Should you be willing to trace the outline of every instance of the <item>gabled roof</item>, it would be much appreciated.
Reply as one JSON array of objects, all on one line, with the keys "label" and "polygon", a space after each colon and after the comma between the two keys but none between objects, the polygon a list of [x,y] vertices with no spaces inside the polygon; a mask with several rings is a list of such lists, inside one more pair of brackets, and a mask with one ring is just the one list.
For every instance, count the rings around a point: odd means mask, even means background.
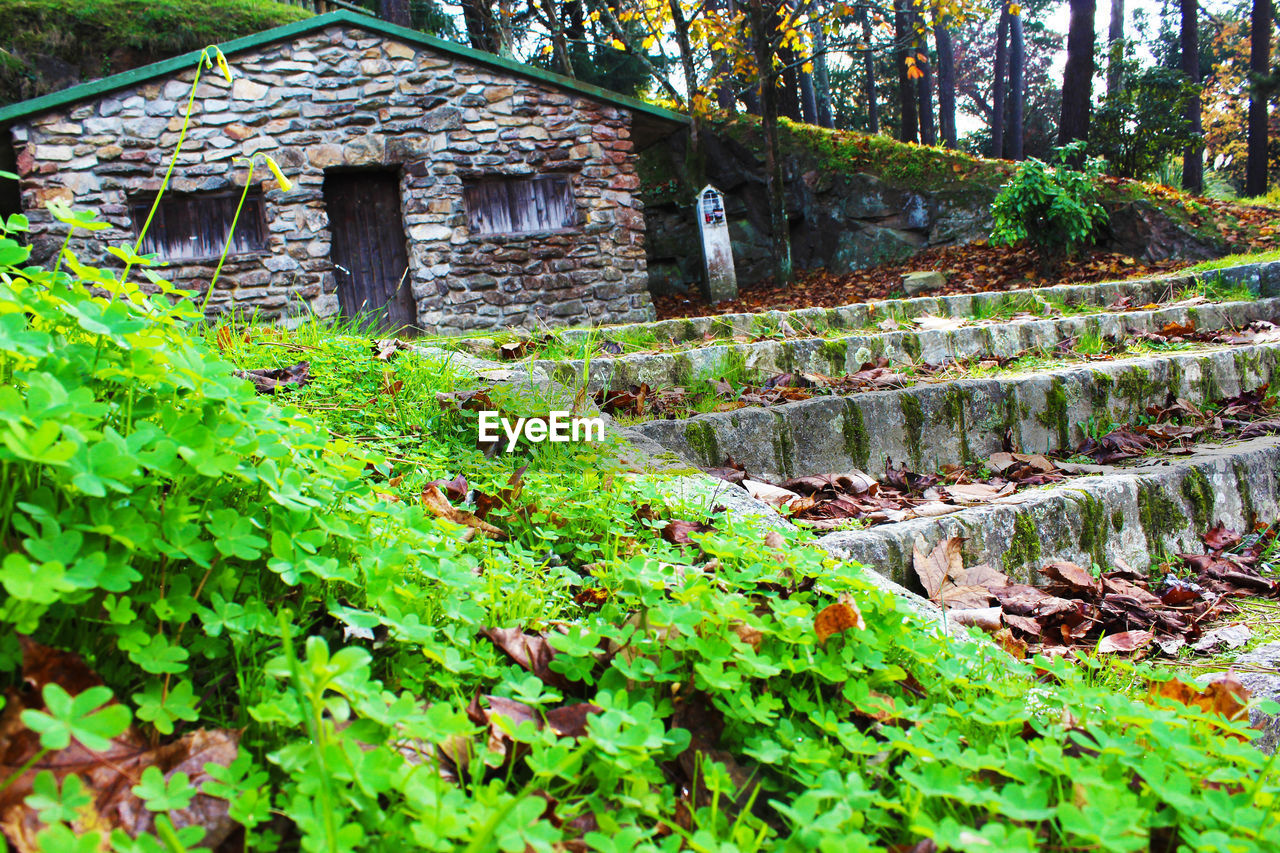
[{"label": "gabled roof", "polygon": [[[636,142],[641,147],[689,123],[687,116],[562,75],[475,49],[365,15],[339,10],[267,30],[218,45],[228,57],[335,25],[348,25],[461,60],[501,71],[593,100],[613,105],[631,111],[638,132]],[[200,55],[200,50],[185,54],[0,108],[0,126],[27,117],[191,69]]]}]

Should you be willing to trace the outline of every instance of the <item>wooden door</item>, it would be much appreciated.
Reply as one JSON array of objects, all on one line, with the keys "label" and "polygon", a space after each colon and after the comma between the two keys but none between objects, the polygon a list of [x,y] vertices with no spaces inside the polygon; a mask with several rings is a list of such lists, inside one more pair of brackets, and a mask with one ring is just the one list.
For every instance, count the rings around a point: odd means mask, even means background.
[{"label": "wooden door", "polygon": [[331,257],[334,265],[340,307],[344,317],[373,317],[380,327],[389,331],[414,327],[416,323],[416,305],[413,297],[401,211],[398,173],[389,170],[327,173],[324,182],[324,194],[331,232]]}]

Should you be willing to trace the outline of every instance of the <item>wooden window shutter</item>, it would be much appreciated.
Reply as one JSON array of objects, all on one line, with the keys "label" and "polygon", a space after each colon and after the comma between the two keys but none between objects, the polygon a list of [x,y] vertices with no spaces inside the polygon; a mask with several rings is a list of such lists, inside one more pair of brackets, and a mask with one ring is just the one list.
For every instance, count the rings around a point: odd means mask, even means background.
[{"label": "wooden window shutter", "polygon": [[[162,198],[142,243],[141,254],[158,254],[162,260],[175,262],[215,259],[221,255],[233,222],[241,194],[237,191],[215,193],[167,196]],[[229,255],[263,252],[266,248],[266,232],[261,193],[251,190],[246,198],[228,251]],[[154,196],[137,198],[131,202],[130,208],[136,234],[140,232],[154,203]]]},{"label": "wooden window shutter", "polygon": [[481,179],[464,184],[464,201],[467,211],[469,229],[476,234],[516,234],[570,229],[576,225],[576,211],[573,201],[571,185],[567,175],[544,175],[532,177],[495,177]]}]

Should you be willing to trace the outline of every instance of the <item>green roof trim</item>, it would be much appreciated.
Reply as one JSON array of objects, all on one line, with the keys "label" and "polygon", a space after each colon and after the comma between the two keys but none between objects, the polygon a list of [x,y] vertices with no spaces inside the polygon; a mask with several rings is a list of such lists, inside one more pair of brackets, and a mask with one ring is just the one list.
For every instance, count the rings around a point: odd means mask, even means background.
[{"label": "green roof trim", "polygon": [[[234,40],[218,46],[227,57],[334,25],[349,25],[476,64],[506,72],[576,94],[589,99],[614,105],[650,118],[679,125],[688,125],[688,116],[572,78],[481,51],[369,16],[338,10]],[[193,67],[200,55],[200,50],[192,52],[0,108],[0,125],[184,71]]]}]

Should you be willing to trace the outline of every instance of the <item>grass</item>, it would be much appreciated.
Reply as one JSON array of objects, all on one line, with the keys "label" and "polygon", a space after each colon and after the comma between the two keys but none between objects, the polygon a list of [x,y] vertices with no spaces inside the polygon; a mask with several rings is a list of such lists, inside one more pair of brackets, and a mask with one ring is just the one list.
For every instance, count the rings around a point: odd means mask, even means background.
[{"label": "grass", "polygon": [[1264,252],[1234,254],[1198,263],[1187,269],[1192,272],[1204,272],[1224,269],[1245,264],[1270,262],[1280,260],[1280,249],[1275,249]]},{"label": "grass", "polygon": [[261,0],[37,0],[6,0],[0,20],[0,43],[8,53],[8,61],[0,70],[0,103],[9,103],[44,94],[66,83],[45,78],[40,68],[52,60],[79,70],[83,80],[100,77],[312,16],[302,7]]}]

